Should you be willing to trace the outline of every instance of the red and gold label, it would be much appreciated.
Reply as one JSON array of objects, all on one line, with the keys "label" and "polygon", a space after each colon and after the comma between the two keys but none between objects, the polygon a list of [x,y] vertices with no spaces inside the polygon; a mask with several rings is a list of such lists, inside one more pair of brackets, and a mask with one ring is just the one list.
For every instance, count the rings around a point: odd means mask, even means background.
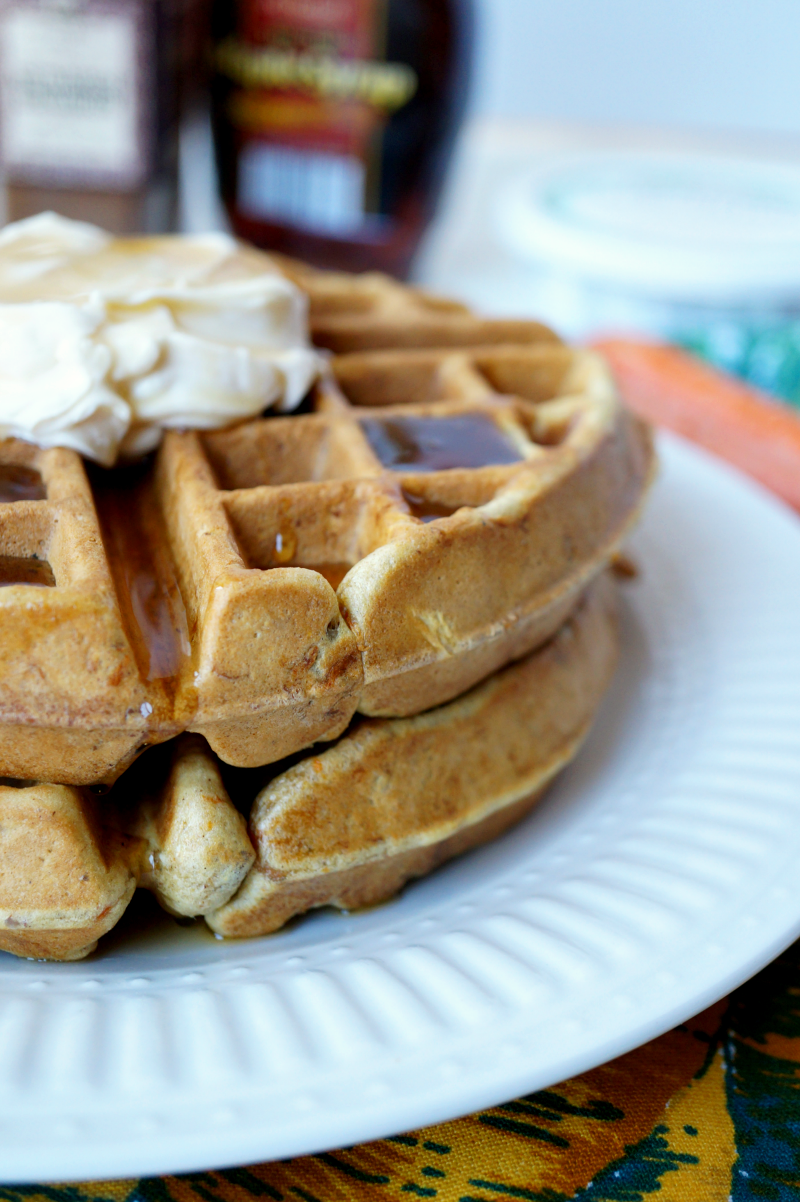
[{"label": "red and gold label", "polygon": [[249,216],[343,238],[367,232],[381,222],[378,211],[381,136],[388,116],[408,101],[416,89],[416,77],[408,65],[384,61],[386,0],[240,0],[237,32],[217,46],[216,69],[234,84],[227,100],[227,114],[239,140],[237,206]]},{"label": "red and gold label", "polygon": [[380,31],[375,29],[382,15],[375,10],[382,7],[373,0],[252,0],[242,10],[241,37],[256,44],[271,45],[307,53],[322,54],[348,59],[372,59],[377,53],[376,33],[380,37]]}]

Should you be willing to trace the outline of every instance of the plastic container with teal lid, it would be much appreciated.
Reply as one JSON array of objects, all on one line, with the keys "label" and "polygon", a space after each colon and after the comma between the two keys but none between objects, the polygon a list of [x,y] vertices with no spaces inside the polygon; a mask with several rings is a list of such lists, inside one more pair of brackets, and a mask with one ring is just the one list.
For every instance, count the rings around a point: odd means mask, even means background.
[{"label": "plastic container with teal lid", "polygon": [[695,153],[594,152],[548,157],[512,180],[497,198],[497,234],[508,250],[534,267],[538,300],[547,317],[572,337],[614,333],[640,333],[679,342],[717,364],[800,404],[800,163]]}]

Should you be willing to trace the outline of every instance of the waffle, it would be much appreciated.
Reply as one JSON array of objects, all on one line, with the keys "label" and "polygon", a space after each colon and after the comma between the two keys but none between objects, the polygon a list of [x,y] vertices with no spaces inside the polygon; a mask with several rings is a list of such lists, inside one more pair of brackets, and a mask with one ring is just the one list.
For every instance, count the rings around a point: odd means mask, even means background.
[{"label": "waffle", "polygon": [[295,915],[326,904],[349,910],[377,904],[393,896],[409,879],[423,875],[446,860],[498,835],[530,810],[554,775],[574,757],[586,734],[615,664],[617,647],[612,586],[606,576],[595,584],[573,616],[544,648],[496,674],[460,699],[410,719],[358,719],[341,741],[321,754],[309,757],[268,783],[255,800],[248,826],[258,856],[236,896],[205,917],[213,931],[226,936],[262,935],[276,930]]},{"label": "waffle", "polygon": [[[176,485],[164,494],[177,522],[188,524],[201,507],[208,516],[201,539],[176,550],[185,595],[201,594],[203,580],[221,577],[223,560],[212,570],[201,559],[211,529],[224,551],[238,545],[242,560],[228,560],[229,570],[258,569],[265,602],[254,608],[253,627],[229,640],[231,659],[226,658],[223,622],[206,642],[200,682],[222,678],[230,704],[230,680],[249,694],[253,722],[241,718],[241,709],[222,720],[202,705],[191,724],[227,762],[252,766],[295,749],[275,742],[277,700],[291,735],[300,720],[324,719],[333,696],[339,698],[332,730],[315,729],[313,738],[334,737],[356,709],[371,716],[409,716],[445,702],[548,638],[566,617],[589,580],[607,565],[634,521],[653,465],[649,436],[619,405],[602,363],[588,354],[549,344],[540,346],[356,353],[335,358],[315,397],[316,413],[290,418],[271,418],[209,435],[168,434],[161,459]],[[288,657],[286,636],[259,643],[257,633],[277,588],[298,638]],[[321,624],[337,621],[333,587],[348,635],[340,653],[349,658],[353,635],[359,655],[343,674]],[[311,593],[321,603],[326,580],[332,585],[316,631],[308,626]],[[295,703],[296,668],[306,654],[314,660]],[[288,658],[266,665],[276,646]],[[257,676],[255,646],[265,657]],[[316,707],[308,703],[314,689],[320,690]],[[269,725],[255,713],[272,713]]]},{"label": "waffle", "polygon": [[[292,417],[269,417],[211,434],[167,432],[153,472],[128,487],[122,476],[94,473],[91,487],[78,455],[65,449],[40,451],[11,439],[0,445],[0,487],[14,503],[0,505],[0,567],[9,586],[0,591],[0,772],[8,777],[79,785],[113,780],[142,749],[187,729],[203,734],[225,762],[250,767],[275,761],[319,740],[339,737],[356,710],[374,716],[408,716],[445,702],[549,637],[616,551],[636,518],[653,465],[645,428],[621,408],[599,359],[552,343],[520,347],[368,352],[336,357],[313,397],[314,412]],[[456,467],[476,458],[507,461]]]},{"label": "waffle", "polygon": [[95,800],[81,791],[62,785],[38,784],[23,789],[0,785],[0,947],[19,956],[67,961],[82,958],[96,947],[98,939],[121,918],[136,889],[136,876],[131,866],[135,859],[135,849],[116,832],[103,827]]},{"label": "waffle", "polygon": [[[341,739],[330,748],[273,771],[254,801],[248,825],[232,802],[217,761],[201,738],[184,735],[162,753],[172,758],[157,786],[158,770],[145,758],[103,798],[86,790],[53,784],[0,788],[0,947],[18,955],[61,960],[84,957],[122,915],[137,885],[151,890],[172,914],[204,917],[213,931],[226,936],[257,935],[273,931],[294,915],[324,904],[353,910],[389,898],[408,880],[499,833],[531,808],[549,781],[574,755],[586,734],[617,656],[613,585],[606,574],[593,584],[571,617],[543,648],[496,674],[464,696],[421,716],[397,719],[357,718]],[[262,774],[226,772],[235,799],[242,805]]]},{"label": "waffle", "polygon": [[309,319],[313,343],[337,354],[374,349],[517,344],[560,343],[557,335],[545,325],[534,321],[486,319],[475,315],[462,303],[401,284],[384,274],[373,272],[356,275],[340,272],[322,271],[282,255],[270,254],[284,273],[305,292],[309,299]]},{"label": "waffle", "polygon": [[0,441],[0,446],[0,530],[0,582],[8,587],[0,587],[0,774],[14,778],[90,784],[131,759],[146,740],[146,729],[156,723],[164,739],[181,729],[169,697],[142,677],[126,633],[91,488],[79,456],[67,449],[40,450],[17,440]]}]

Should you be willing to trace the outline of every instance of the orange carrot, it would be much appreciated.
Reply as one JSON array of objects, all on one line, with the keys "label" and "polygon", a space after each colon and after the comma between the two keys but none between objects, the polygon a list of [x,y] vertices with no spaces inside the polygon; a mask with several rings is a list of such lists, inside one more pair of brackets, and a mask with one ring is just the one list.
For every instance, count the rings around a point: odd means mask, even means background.
[{"label": "orange carrot", "polygon": [[625,403],[646,419],[679,433],[741,468],[796,508],[800,509],[800,414],[793,409],[726,374],[708,366],[695,357],[675,347],[616,339],[599,340],[594,347],[608,359]]}]

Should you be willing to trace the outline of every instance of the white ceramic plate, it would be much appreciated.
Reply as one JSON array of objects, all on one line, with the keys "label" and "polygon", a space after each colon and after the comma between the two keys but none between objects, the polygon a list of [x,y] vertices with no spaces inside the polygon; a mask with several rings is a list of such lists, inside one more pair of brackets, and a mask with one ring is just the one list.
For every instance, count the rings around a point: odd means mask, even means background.
[{"label": "white ceramic plate", "polygon": [[0,956],[0,1181],[154,1174],[284,1157],[390,1134],[507,1100],[603,1062],[686,1019],[761,967],[800,933],[800,522],[735,474],[676,441],[663,442],[663,471],[636,546],[644,574],[627,589],[623,663],[586,748],[533,815],[515,831],[411,887],[395,903],[355,917],[323,912],[268,940],[224,943],[169,923],[109,944],[107,951],[82,965],[46,965]]}]

